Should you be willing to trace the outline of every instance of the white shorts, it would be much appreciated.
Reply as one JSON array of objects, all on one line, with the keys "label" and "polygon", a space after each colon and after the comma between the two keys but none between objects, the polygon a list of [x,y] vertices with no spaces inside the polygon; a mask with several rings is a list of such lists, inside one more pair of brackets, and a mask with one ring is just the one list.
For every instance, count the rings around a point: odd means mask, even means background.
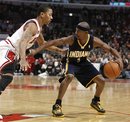
[{"label": "white shorts", "polygon": [[13,63],[14,62],[16,57],[16,53],[15,48],[7,41],[9,40],[4,40],[0,41],[0,74],[2,70],[2,69],[8,65],[9,64]]}]

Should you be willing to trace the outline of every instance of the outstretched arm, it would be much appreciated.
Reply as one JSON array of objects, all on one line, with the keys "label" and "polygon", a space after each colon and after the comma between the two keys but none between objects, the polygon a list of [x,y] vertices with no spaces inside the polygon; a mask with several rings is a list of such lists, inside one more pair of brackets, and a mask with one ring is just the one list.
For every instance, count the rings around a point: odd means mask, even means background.
[{"label": "outstretched arm", "polygon": [[[46,48],[46,50],[53,51],[60,54],[65,54],[65,50],[62,49],[55,46],[51,46],[51,47]],[[42,34],[42,32],[37,40],[39,46],[42,46],[45,42],[46,44],[46,42]],[[33,51],[32,49],[31,51]],[[35,50],[34,49],[34,51],[35,51]]]},{"label": "outstretched arm", "polygon": [[105,52],[109,52],[117,58],[116,62],[118,62],[120,66],[121,69],[123,69],[123,64],[122,59],[120,55],[117,51],[117,50],[113,48],[99,39],[100,38],[94,37],[94,47],[98,47],[102,48]]},{"label": "outstretched arm", "polygon": [[[51,51],[61,54],[64,54],[62,55],[66,54],[66,50],[64,49],[62,49],[58,47],[54,46],[51,46],[45,49]],[[38,42],[39,47],[45,44],[46,42],[42,34],[42,32],[37,40],[37,44]],[[36,53],[36,49],[30,49],[29,52],[31,52],[31,55],[35,55]],[[39,52],[40,52],[40,51],[39,50]]]},{"label": "outstretched arm", "polygon": [[53,51],[57,52],[61,54],[63,53],[64,55],[65,50],[61,49],[55,46],[58,46],[67,44],[71,45],[73,42],[73,36],[72,35],[70,36],[61,38],[52,40],[47,42],[44,42],[44,44],[34,50],[31,50],[31,54],[34,55],[43,50],[44,49]]}]

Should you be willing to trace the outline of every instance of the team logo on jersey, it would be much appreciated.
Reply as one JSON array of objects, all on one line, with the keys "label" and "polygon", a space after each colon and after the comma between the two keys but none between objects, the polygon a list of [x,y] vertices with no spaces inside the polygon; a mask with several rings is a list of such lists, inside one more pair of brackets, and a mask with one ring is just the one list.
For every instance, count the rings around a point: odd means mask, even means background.
[{"label": "team logo on jersey", "polygon": [[77,58],[86,57],[89,55],[89,51],[70,51],[70,53],[69,57],[73,58]]}]

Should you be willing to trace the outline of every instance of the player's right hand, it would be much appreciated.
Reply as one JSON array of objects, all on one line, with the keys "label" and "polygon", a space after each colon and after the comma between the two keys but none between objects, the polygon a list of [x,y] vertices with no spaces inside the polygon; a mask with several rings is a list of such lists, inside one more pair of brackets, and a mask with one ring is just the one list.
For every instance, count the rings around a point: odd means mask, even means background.
[{"label": "player's right hand", "polygon": [[122,72],[123,69],[123,64],[122,59],[118,58],[120,59],[116,59],[115,62],[117,62],[119,65]]}]

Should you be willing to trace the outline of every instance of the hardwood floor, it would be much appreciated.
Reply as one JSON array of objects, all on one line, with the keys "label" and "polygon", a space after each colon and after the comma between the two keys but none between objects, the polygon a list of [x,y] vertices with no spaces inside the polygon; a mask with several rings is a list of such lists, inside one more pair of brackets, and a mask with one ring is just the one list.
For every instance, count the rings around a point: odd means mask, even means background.
[{"label": "hardwood floor", "polygon": [[101,97],[101,102],[102,106],[106,109],[106,113],[103,115],[101,115],[94,110],[90,107],[91,100],[93,97],[95,90],[95,85],[90,86],[88,89],[85,89],[77,80],[73,80],[73,81],[70,85],[64,97],[63,102],[63,106],[62,106],[65,116],[64,118],[60,118],[52,117],[51,108],[54,103],[57,96],[59,86],[58,77],[52,77],[44,76],[46,77],[32,76],[15,76],[13,81],[8,87],[2,94],[0,98],[0,112],[3,116],[3,120],[0,120],[0,122],[6,122],[10,121],[17,122],[130,122],[130,80],[118,80],[112,81],[106,80],[106,85]]}]

